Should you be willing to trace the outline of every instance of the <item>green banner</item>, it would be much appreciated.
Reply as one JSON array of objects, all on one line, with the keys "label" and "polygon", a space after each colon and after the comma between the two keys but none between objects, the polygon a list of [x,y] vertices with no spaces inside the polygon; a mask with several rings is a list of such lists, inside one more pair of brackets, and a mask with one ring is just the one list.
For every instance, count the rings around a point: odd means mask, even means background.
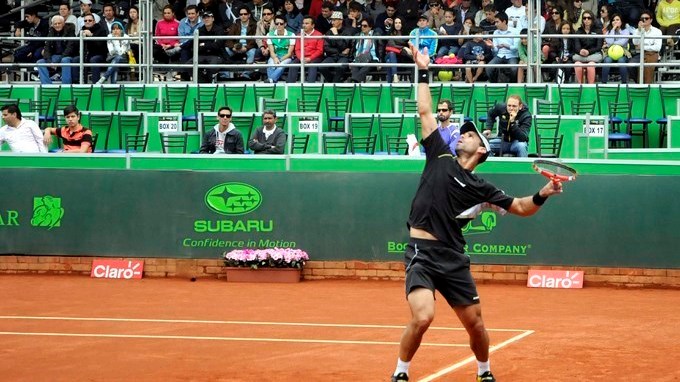
[{"label": "green banner", "polygon": [[[419,179],[419,173],[276,172],[139,171],[120,170],[3,169],[0,191],[0,254],[138,257],[217,258],[222,252],[235,248],[294,247],[306,250],[313,260],[401,260],[408,237],[405,224]],[[680,176],[590,175],[565,186],[565,194],[551,198],[535,216],[526,218],[486,211],[464,228],[468,244],[468,252],[476,263],[525,264],[679,268],[680,260],[672,240],[680,223],[680,205],[670,198],[680,186]],[[544,184],[544,178],[531,174],[483,174],[510,195],[531,195]]]}]

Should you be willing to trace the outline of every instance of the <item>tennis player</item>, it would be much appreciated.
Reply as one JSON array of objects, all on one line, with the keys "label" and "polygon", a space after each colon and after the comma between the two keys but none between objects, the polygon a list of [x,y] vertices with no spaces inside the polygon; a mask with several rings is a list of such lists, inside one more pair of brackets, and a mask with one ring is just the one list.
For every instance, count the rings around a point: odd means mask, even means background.
[{"label": "tennis player", "polygon": [[470,121],[461,126],[461,135],[455,149],[455,155],[437,132],[437,126],[432,110],[432,100],[428,84],[429,75],[428,71],[429,59],[427,50],[421,54],[412,46],[413,55],[418,68],[418,110],[421,119],[422,143],[426,153],[426,163],[417,192],[413,200],[408,221],[410,240],[405,252],[406,280],[405,284],[407,299],[412,316],[402,335],[397,366],[391,380],[395,382],[409,381],[408,372],[410,363],[419,347],[423,336],[434,318],[435,310],[434,289],[439,291],[453,309],[469,335],[470,346],[477,360],[478,366],[477,381],[491,382],[495,380],[490,370],[489,357],[489,337],[482,320],[480,301],[470,270],[470,259],[464,252],[465,241],[461,229],[471,218],[465,211],[483,203],[489,203],[521,216],[529,216],[537,212],[549,196],[563,192],[561,183],[550,181],[534,195],[515,199],[473,173],[476,166],[486,160],[490,152],[489,143]]}]

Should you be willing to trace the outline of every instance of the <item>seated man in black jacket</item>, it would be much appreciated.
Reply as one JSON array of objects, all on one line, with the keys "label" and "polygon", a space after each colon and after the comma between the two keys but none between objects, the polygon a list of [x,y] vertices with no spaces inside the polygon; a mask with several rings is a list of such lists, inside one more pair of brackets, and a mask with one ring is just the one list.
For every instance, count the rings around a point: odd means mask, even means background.
[{"label": "seated man in black jacket", "polygon": [[231,123],[232,117],[232,109],[227,106],[223,106],[218,111],[218,123],[204,135],[203,143],[199,152],[203,154],[244,154],[244,141],[241,132]]},{"label": "seated man in black jacket", "polygon": [[[226,63],[227,57],[226,52],[224,48],[226,40],[214,39],[200,39],[198,49],[198,64],[220,65]],[[212,12],[207,11],[202,15],[203,25],[198,29],[200,36],[220,36],[224,35],[224,30],[221,26],[214,23],[214,16]],[[218,72],[219,68],[199,68],[198,73],[198,82],[207,83],[212,82],[212,77]],[[190,73],[187,73],[182,76],[186,79],[190,78]],[[188,63],[193,65],[193,60],[189,60]]]},{"label": "seated man in black jacket", "polygon": [[498,136],[489,140],[492,152],[497,156],[508,154],[519,157],[528,157],[528,144],[529,136],[532,120],[532,116],[518,95],[510,95],[506,104],[499,103],[489,110],[486,126],[483,133],[489,139],[497,118],[499,118],[499,127]]},{"label": "seated man in black jacket", "polygon": [[[347,70],[346,64],[350,62],[350,57],[352,44],[352,40],[346,39],[324,39],[324,50],[326,57],[321,63],[328,64],[334,63],[338,65],[331,67],[323,67],[318,70],[323,74],[325,82],[331,82],[336,83],[343,82],[343,77]],[[332,26],[326,34],[326,36],[349,36],[348,29],[343,27],[343,17],[342,13],[338,11],[334,11],[331,17]]]}]

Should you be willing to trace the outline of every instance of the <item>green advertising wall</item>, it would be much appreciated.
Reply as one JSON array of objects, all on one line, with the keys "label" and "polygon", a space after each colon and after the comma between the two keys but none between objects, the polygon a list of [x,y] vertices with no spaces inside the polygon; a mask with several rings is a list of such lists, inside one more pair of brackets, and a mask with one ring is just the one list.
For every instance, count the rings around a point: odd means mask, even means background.
[{"label": "green advertising wall", "polygon": [[[3,185],[0,189],[0,254],[201,258],[218,258],[223,251],[242,247],[296,247],[306,250],[313,260],[401,260],[407,239],[406,220],[419,179],[419,172],[265,172],[163,171],[5,168],[0,171]],[[602,175],[591,174],[566,185],[564,194],[550,199],[535,217],[523,218],[486,211],[465,228],[469,254],[476,263],[574,265],[595,266],[679,268],[680,260],[674,241],[680,221],[680,203],[675,202],[674,193],[680,186],[680,176]],[[544,178],[526,172],[520,173],[484,173],[484,177],[512,195],[530,195],[544,184]]]}]

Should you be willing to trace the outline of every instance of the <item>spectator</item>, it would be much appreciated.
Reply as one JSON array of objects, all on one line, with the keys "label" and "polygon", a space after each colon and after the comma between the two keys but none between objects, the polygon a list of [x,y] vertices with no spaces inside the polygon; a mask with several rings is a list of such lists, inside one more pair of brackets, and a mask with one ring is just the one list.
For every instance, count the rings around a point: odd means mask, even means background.
[{"label": "spectator", "polygon": [[251,12],[251,18],[257,22],[262,19],[264,10],[268,8],[273,10],[274,5],[268,1],[264,0],[252,0],[249,8]]},{"label": "spectator", "polygon": [[169,64],[172,58],[179,55],[180,51],[180,41],[178,37],[179,22],[175,18],[173,7],[170,5],[166,5],[163,9],[163,19],[158,21],[156,24],[154,36],[163,38],[156,39],[153,48],[153,56],[155,60],[163,64]]},{"label": "spectator", "polygon": [[[584,69],[584,64],[592,64],[602,62],[602,49],[603,39],[595,37],[584,37],[580,38],[576,38],[574,43],[575,51],[572,58],[575,64],[574,70],[575,72],[576,80],[580,85],[583,81],[584,72],[586,77],[587,83],[592,84],[595,82],[596,71],[594,66],[589,66]],[[590,11],[584,11],[582,15],[582,27],[575,33],[583,35],[601,35],[601,30],[594,26],[595,15]]]},{"label": "spectator", "polygon": [[[304,43],[304,57],[302,54],[302,40],[297,38],[295,45],[295,58],[292,63],[296,64],[302,61],[306,64],[320,63],[323,59],[323,48],[324,42],[322,38],[305,38]],[[322,37],[321,33],[314,29],[314,20],[310,17],[306,17],[303,21],[303,32],[305,37]],[[287,83],[294,83],[298,81],[300,68],[298,66],[294,66],[289,69]],[[307,82],[311,83],[316,82],[318,74],[318,68],[306,66],[305,69],[307,73]]]},{"label": "spectator", "polygon": [[[529,64],[528,51],[529,48],[528,43],[528,39],[527,35],[528,31],[526,28],[520,31],[520,42],[518,45],[518,54],[520,67],[518,67],[517,76],[517,83],[525,83],[525,73],[527,70],[523,65]],[[539,57],[538,53],[536,50],[534,53],[534,57]],[[532,68],[532,73],[536,73],[535,72]]]},{"label": "spectator", "polygon": [[[498,29],[493,34],[493,45],[495,52],[495,57],[489,63],[490,65],[507,64],[511,65],[510,70],[511,72],[510,79],[513,80],[517,78],[518,49],[518,39],[504,36],[517,33],[512,31],[508,27],[508,17],[503,11],[496,14],[496,25]],[[495,67],[487,67],[486,72],[489,82],[500,82],[499,75],[502,69]]]},{"label": "spectator", "polygon": [[499,120],[499,127],[498,136],[489,140],[492,152],[497,156],[508,155],[508,154],[519,157],[528,157],[528,146],[529,134],[532,122],[532,116],[518,95],[512,95],[508,97],[506,104],[499,103],[489,110],[486,126],[483,133],[487,138],[491,138],[491,133],[498,118]]},{"label": "spectator", "polygon": [[[93,39],[96,38],[107,37],[108,35],[105,28],[99,23],[95,23],[95,18],[91,15],[89,15],[84,18],[85,25],[80,32],[84,39],[84,50],[82,58],[82,62],[95,64],[104,63],[108,54],[107,41],[104,39]],[[89,68],[92,74],[91,79],[94,84],[99,81],[102,67],[98,66],[94,66]],[[79,77],[79,69],[75,68],[75,78]]]},{"label": "spectator", "polygon": [[[555,35],[562,34],[561,27],[563,20],[562,16],[564,12],[560,7],[552,7],[550,11],[551,19],[547,22],[544,30],[544,34],[551,35]],[[547,60],[549,56],[552,42],[553,38],[545,37],[542,41],[542,52],[545,60]]]},{"label": "spectator", "polygon": [[[652,25],[652,11],[644,10],[641,14],[637,28],[633,33],[633,44],[635,45],[637,54],[631,58],[631,63],[640,63],[642,55],[644,55],[644,63],[657,63],[659,58],[659,53],[663,45],[661,38],[662,34],[660,30]],[[644,66],[644,84],[652,84],[655,70],[655,66]],[[644,45],[640,46],[641,36],[644,36]],[[636,73],[637,71],[632,72]]]},{"label": "spectator", "polygon": [[484,34],[492,34],[497,29],[495,23],[496,13],[497,13],[493,6],[494,5],[488,5],[484,10],[485,18],[475,25],[479,26],[483,31]]},{"label": "spectator", "polygon": [[92,153],[92,133],[90,129],[82,126],[80,122],[81,114],[79,110],[73,105],[69,105],[64,110],[64,116],[68,125],[58,128],[45,128],[43,138],[45,145],[49,146],[52,140],[52,135],[55,135],[62,140],[63,153]]},{"label": "spectator", "polygon": [[277,15],[275,18],[275,28],[269,32],[267,42],[270,57],[268,62],[269,66],[267,69],[268,82],[273,83],[277,83],[282,75],[286,65],[292,62],[295,46],[295,39],[291,38],[274,38],[278,36],[284,36],[291,37],[295,35],[286,28],[285,16]]},{"label": "spectator", "polygon": [[[386,49],[385,62],[388,63],[413,62],[413,58],[411,50],[408,44],[408,39],[406,33],[403,29],[403,22],[401,17],[395,17],[393,23],[393,27],[390,35],[394,37],[388,40]],[[398,68],[394,66],[387,66],[387,79],[388,83],[394,83],[399,82],[398,72]]]},{"label": "spectator", "polygon": [[326,1],[322,5],[321,10],[321,14],[316,17],[315,25],[317,30],[321,33],[325,35],[329,31],[331,27],[331,17],[333,13],[333,3]]},{"label": "spectator", "polygon": [[[286,139],[286,133],[280,128],[276,126],[277,118],[275,110],[268,109],[263,112],[263,126],[257,129],[254,135],[248,145],[250,150],[255,154],[283,154],[285,149]],[[309,20],[313,20],[310,16]]]},{"label": "spectator", "polygon": [[[331,82],[336,83],[343,82],[343,78],[347,69],[347,63],[349,63],[353,40],[347,39],[340,39],[334,38],[324,40],[324,51],[326,56],[322,63],[327,64],[338,64],[331,67],[323,67],[318,70],[323,74],[325,82]],[[332,26],[325,36],[349,36],[348,29],[343,26],[343,17],[342,13],[338,11],[334,11],[331,17],[332,22]]]},{"label": "spectator", "polygon": [[[387,3],[385,8],[385,12],[378,15],[375,20],[375,28],[380,30],[382,35],[389,35],[392,29],[394,20],[396,16],[396,8],[394,4]],[[403,31],[410,31],[410,29],[403,28]],[[401,23],[403,24],[403,18]],[[401,26],[405,28],[405,25]]]},{"label": "spectator", "polygon": [[514,31],[513,33],[516,34],[521,29],[523,24],[527,23],[523,20],[526,19],[526,8],[523,4],[523,0],[512,0],[512,5],[505,10],[505,12],[508,17],[508,28]]},{"label": "spectator", "polygon": [[119,22],[122,26],[122,20],[116,19],[116,12],[115,5],[111,3],[106,3],[103,7],[103,17],[98,23],[102,25],[107,35],[111,33],[111,29],[114,22]]},{"label": "spectator", "polygon": [[[200,0],[197,5],[198,14],[201,15],[206,12],[210,12],[214,15],[218,15],[220,10],[220,4],[215,0]],[[176,1],[175,3],[179,5],[181,10],[183,11],[182,7],[184,3],[183,1]],[[220,24],[222,20],[218,20],[216,16],[215,24]]]},{"label": "spectator", "polygon": [[418,0],[401,0],[397,2],[396,13],[401,17],[404,24],[404,30],[411,31],[418,27],[418,22],[420,15],[420,10]]},{"label": "spectator", "polygon": [[474,23],[474,20],[477,9],[471,5],[471,0],[462,0],[459,5],[453,8],[455,14],[455,18],[460,24],[469,17],[470,17]]},{"label": "spectator", "polygon": [[[224,48],[225,40],[217,39],[203,39],[199,40],[198,53],[198,64],[201,65],[207,64],[214,65],[224,64],[227,60],[226,52]],[[203,25],[198,29],[200,37],[207,36],[224,36],[224,31],[222,27],[214,22],[215,18],[212,12],[208,11],[203,14]],[[211,83],[214,75],[218,72],[218,68],[213,67],[207,68],[203,68],[199,67],[198,72],[198,81],[202,83]],[[188,63],[193,65],[193,57]]]},{"label": "spectator", "polygon": [[40,129],[36,122],[28,119],[23,119],[21,112],[16,104],[2,105],[2,118],[5,125],[0,128],[0,145],[7,142],[12,152],[23,153],[45,153],[47,150],[43,142]]},{"label": "spectator", "polygon": [[[68,39],[75,37],[75,24],[65,24],[64,18],[60,15],[56,15],[52,17],[52,26],[46,37],[61,37],[65,39],[61,40],[47,40],[42,53],[43,58],[37,61],[38,64],[56,63],[69,64],[73,61],[73,57],[77,55],[77,40]],[[58,71],[60,69],[62,84],[72,84],[72,72],[73,68],[69,66],[62,66],[61,68],[53,68]],[[38,66],[38,71],[41,84],[52,84],[52,79],[50,78],[48,66]]]},{"label": "spectator", "polygon": [[[656,20],[658,23],[661,31],[663,35],[676,35],[680,27],[680,0],[662,0],[658,2],[656,10]],[[674,45],[673,38],[666,42],[670,46]]]},{"label": "spectator", "polygon": [[345,20],[345,26],[350,34],[354,35],[362,32],[361,25],[362,21],[368,18],[363,12],[363,6],[355,1],[350,1],[349,5],[347,18]]},{"label": "spectator", "polygon": [[[372,20],[367,18],[362,20],[360,25],[361,31],[359,34],[360,39],[356,41],[354,62],[363,65],[351,67],[351,78],[352,82],[357,83],[365,82],[368,72],[375,67],[369,64],[379,62],[377,55],[377,48],[378,40],[373,40],[374,33]],[[427,19],[424,19],[423,24],[426,24]]]},{"label": "spectator", "polygon": [[286,19],[287,25],[287,29],[292,32],[297,33],[301,30],[303,18],[298,9],[295,5],[294,0],[284,0],[284,15]]},{"label": "spectator", "polygon": [[[199,153],[206,154],[244,154],[244,140],[240,131],[236,128],[232,122],[232,110],[229,106],[224,106],[219,109],[217,118],[218,122],[213,128],[206,133],[203,139],[203,143],[200,148]],[[210,24],[212,28],[212,20],[215,18],[211,16]]]},{"label": "spectator", "polygon": [[76,35],[79,35],[82,29],[85,24],[84,20],[87,15],[92,15],[96,23],[100,23],[100,16],[91,12],[92,2],[91,0],[80,0],[80,15],[77,19],[76,32],[75,30]]},{"label": "spectator", "polygon": [[66,24],[71,24],[73,25],[74,33],[75,35],[75,29],[77,26],[77,19],[72,13],[72,11],[71,6],[69,2],[65,1],[59,5],[59,15],[63,17],[65,21]]},{"label": "spectator", "polygon": [[[48,21],[39,17],[35,8],[26,9],[24,20],[16,24],[15,36],[19,37],[23,34],[24,37],[46,37],[49,32],[49,26]],[[15,63],[34,63],[42,58],[42,51],[46,41],[39,39],[35,40],[28,40],[24,41],[25,44],[14,50],[13,57]]]},{"label": "spectator", "polygon": [[[474,21],[472,17],[468,16],[464,21],[462,25],[462,29],[460,30],[459,30],[458,34],[464,36],[470,36],[472,35],[471,30],[475,25],[474,26]],[[459,39],[458,37],[458,45],[461,46],[467,42],[472,40],[469,38],[460,37]],[[488,44],[491,46],[491,43]]]},{"label": "spectator", "polygon": [[421,15],[418,20],[417,25],[418,27],[410,32],[410,43],[416,47],[420,53],[425,54],[423,49],[427,48],[427,55],[428,53],[432,62],[436,56],[437,50],[437,39],[431,37],[438,36],[436,32],[429,28],[427,17],[425,15]]},{"label": "spectator", "polygon": [[139,16],[139,10],[137,6],[131,6],[128,12],[128,20],[126,26],[126,34],[132,38],[134,38],[130,40],[130,47],[132,55],[138,63],[141,57],[140,58],[139,42],[136,38],[140,37],[141,27]]},{"label": "spectator", "polygon": [[525,6],[525,10],[526,14],[520,21],[520,27],[514,29],[518,30],[527,29],[527,30],[532,29],[537,29],[540,34],[544,33],[546,21],[539,13],[534,16],[533,22],[530,22],[529,15],[530,7]]},{"label": "spectator", "polygon": [[[611,29],[611,21],[614,13],[611,5],[607,4],[603,4],[600,8],[600,15],[599,22],[602,26],[603,34],[607,34]],[[621,24],[624,25],[626,24]]]},{"label": "spectator", "polygon": [[460,128],[458,124],[452,123],[451,118],[453,110],[453,105],[451,101],[443,98],[437,105],[437,118],[438,124],[437,128],[443,140],[449,147],[452,153],[456,153],[456,146],[460,137]]},{"label": "spectator", "polygon": [[128,39],[120,40],[122,39],[113,39],[121,37],[126,38],[130,37],[124,33],[124,28],[122,23],[115,21],[112,26],[112,32],[108,35],[109,39],[107,42],[108,53],[106,61],[111,63],[115,66],[110,66],[97,82],[97,84],[104,84],[108,78],[111,84],[115,84],[117,81],[117,74],[120,68],[120,67],[114,65],[117,64],[127,63],[129,58],[128,53],[130,50],[130,40]]},{"label": "spectator", "polygon": [[[463,26],[460,24],[455,22],[455,13],[448,8],[444,13],[445,23],[439,27],[438,32],[440,36],[458,35],[461,34]],[[439,48],[436,56],[437,58],[452,54],[458,54],[461,46],[460,42],[458,38],[440,38],[438,41]]]},{"label": "spectator", "polygon": [[[258,22],[257,20],[256,33],[257,36],[267,36],[271,30],[274,30],[274,12],[272,7],[268,6],[262,10],[262,17]],[[256,43],[258,47],[255,57],[255,62],[266,62],[269,58],[270,53],[267,44],[267,40],[263,38],[257,38]]]},{"label": "spectator", "polygon": [[473,75],[473,67],[465,67],[465,81],[468,83],[475,83],[484,72],[484,65],[494,57],[490,47],[483,41],[483,34],[481,28],[477,27],[472,27],[471,32],[474,36],[473,40],[471,40],[464,44],[459,52],[459,56],[463,59],[465,64],[472,65],[476,65],[475,73]]},{"label": "spectator", "polygon": [[[603,46],[603,50],[606,54],[610,48],[616,45],[620,46],[624,53],[620,58],[614,59],[607,54],[604,58],[604,63],[613,63],[613,62],[625,64],[631,56],[631,55],[628,49],[629,43],[630,32],[624,28],[623,23],[622,16],[618,14],[613,14],[611,17],[611,27],[608,33]],[[617,65],[621,77],[621,81],[624,85],[628,83],[628,67]],[[608,83],[611,66],[604,66],[602,69],[601,82],[605,84]]]},{"label": "spectator", "polygon": [[244,5],[238,0],[222,0],[219,5],[219,9],[218,13],[213,13],[215,17],[214,23],[217,25],[222,25],[226,32],[233,24],[238,18],[238,10]]},{"label": "spectator", "polygon": [[[482,0],[480,9],[475,13],[475,16],[474,21],[476,26],[480,26],[481,28],[481,23],[486,17],[487,19],[486,11],[488,6],[489,7],[490,6],[495,16],[495,10],[493,7],[493,0]],[[491,19],[492,23],[493,21],[493,16]]]},{"label": "spectator", "polygon": [[429,27],[435,31],[439,30],[441,26],[445,23],[445,13],[442,9],[441,3],[437,0],[432,0],[429,5],[429,9],[425,13],[428,19]]},{"label": "spectator", "polygon": [[[255,55],[258,50],[256,40],[252,37],[256,35],[257,23],[251,17],[250,9],[246,6],[242,6],[239,11],[239,19],[232,25],[227,33],[230,36],[240,36],[241,38],[237,40],[227,40],[226,43],[227,48],[226,51],[231,61],[235,63],[242,63],[245,58],[246,65],[254,64]],[[246,79],[251,79],[251,71],[245,71],[240,75]]]},{"label": "spectator", "polygon": [[563,19],[571,23],[572,31],[576,31],[581,28],[582,24],[582,14],[584,10],[582,8],[582,0],[571,0],[567,5],[564,14]]},{"label": "spectator", "polygon": [[[563,38],[552,39],[548,58],[545,63],[566,64],[571,63],[573,54],[575,51],[575,40],[566,37],[572,33],[572,24],[564,20],[560,27],[561,34],[565,37]],[[570,68],[566,67],[561,67],[554,70],[552,76],[558,84],[568,82],[572,72]]]},{"label": "spectator", "polygon": [[186,63],[193,58],[193,49],[194,43],[193,38],[194,32],[203,26],[203,21],[199,15],[197,6],[193,5],[190,5],[185,8],[186,17],[179,21],[178,29],[178,33],[180,44],[180,63]]}]

